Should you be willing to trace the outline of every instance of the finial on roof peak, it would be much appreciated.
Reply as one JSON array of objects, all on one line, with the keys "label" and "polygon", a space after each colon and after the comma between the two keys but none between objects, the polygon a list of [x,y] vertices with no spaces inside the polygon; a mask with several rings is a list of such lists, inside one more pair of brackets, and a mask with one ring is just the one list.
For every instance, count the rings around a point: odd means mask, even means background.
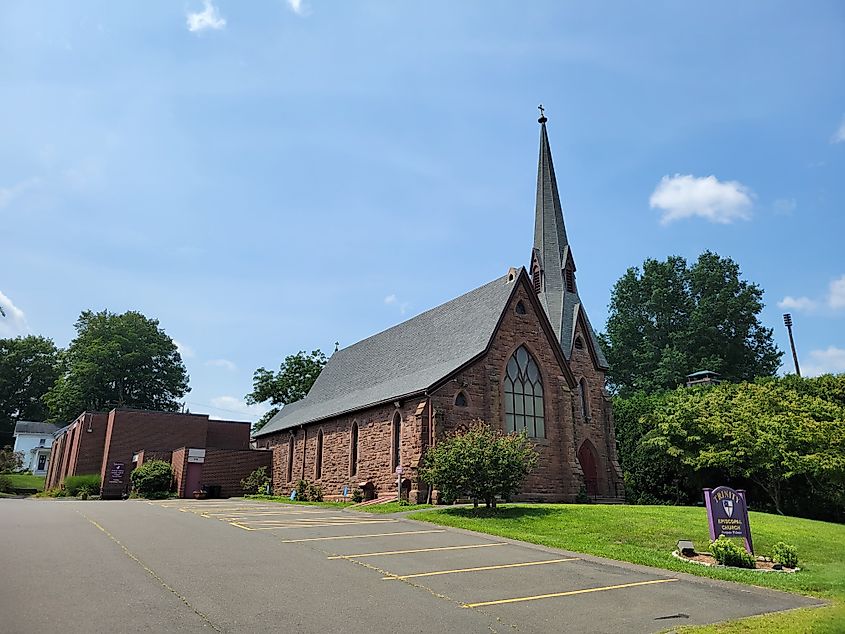
[{"label": "finial on roof peak", "polygon": [[542,104],[541,104],[537,107],[540,112],[540,116],[538,120],[539,123],[544,124],[548,121],[545,115],[545,110]]}]

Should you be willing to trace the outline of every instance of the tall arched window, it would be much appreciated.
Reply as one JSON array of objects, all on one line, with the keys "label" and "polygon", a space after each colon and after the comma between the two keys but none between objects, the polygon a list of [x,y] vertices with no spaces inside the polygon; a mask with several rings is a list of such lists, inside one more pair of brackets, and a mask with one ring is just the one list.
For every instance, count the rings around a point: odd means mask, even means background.
[{"label": "tall arched window", "polygon": [[321,428],[318,432],[317,439],[316,457],[315,464],[315,479],[320,479],[322,476],[323,450],[323,432]]},{"label": "tall arched window", "polygon": [[520,432],[526,429],[528,436],[545,438],[543,389],[541,376],[536,362],[524,346],[520,346],[508,362],[504,381],[505,395],[505,432]]},{"label": "tall arched window", "polygon": [[589,421],[591,417],[589,402],[589,392],[588,385],[585,378],[582,377],[579,382],[579,394],[581,403],[582,413],[584,420]]},{"label": "tall arched window", "polygon": [[350,476],[354,476],[357,474],[358,458],[358,445],[359,429],[357,423],[353,421],[351,430],[350,441]]},{"label": "tall arched window", "polygon": [[396,412],[393,419],[392,432],[392,470],[401,465],[400,464],[401,432],[401,417],[399,412]]},{"label": "tall arched window", "polygon": [[288,449],[287,472],[287,480],[288,482],[292,481],[293,470],[294,448],[294,443],[295,437],[293,433],[290,433],[288,437]]}]

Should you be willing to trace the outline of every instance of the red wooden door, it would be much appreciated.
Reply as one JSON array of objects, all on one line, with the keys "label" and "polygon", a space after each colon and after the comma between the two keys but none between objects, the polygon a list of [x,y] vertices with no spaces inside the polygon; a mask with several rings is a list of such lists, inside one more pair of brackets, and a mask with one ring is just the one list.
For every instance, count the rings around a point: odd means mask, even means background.
[{"label": "red wooden door", "polygon": [[202,463],[188,463],[187,466],[185,478],[185,497],[191,497],[194,491],[199,490],[201,485],[202,471]]},{"label": "red wooden door", "polygon": [[585,481],[588,496],[594,497],[598,495],[598,476],[595,453],[590,443],[586,440],[582,445],[578,452],[578,458],[581,466]]}]

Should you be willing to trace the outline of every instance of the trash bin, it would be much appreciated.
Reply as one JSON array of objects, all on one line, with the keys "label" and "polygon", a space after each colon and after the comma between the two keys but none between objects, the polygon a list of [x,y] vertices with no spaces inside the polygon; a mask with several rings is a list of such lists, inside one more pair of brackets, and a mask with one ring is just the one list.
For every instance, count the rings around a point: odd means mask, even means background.
[{"label": "trash bin", "polygon": [[209,498],[220,498],[222,491],[222,485],[206,485],[205,489],[206,488]]}]

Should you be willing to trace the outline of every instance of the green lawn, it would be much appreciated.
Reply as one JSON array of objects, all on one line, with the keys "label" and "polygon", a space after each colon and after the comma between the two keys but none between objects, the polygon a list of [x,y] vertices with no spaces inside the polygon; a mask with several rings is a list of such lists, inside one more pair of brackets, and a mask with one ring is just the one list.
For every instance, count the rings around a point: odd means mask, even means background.
[{"label": "green lawn", "polygon": [[346,507],[352,505],[352,502],[336,502],[330,501],[322,502],[300,501],[299,500],[291,501],[289,496],[278,496],[256,495],[245,495],[244,498],[259,501],[271,502],[288,504],[316,506],[334,508]]},{"label": "green lawn", "polygon": [[423,511],[412,515],[416,519],[634,563],[816,596],[833,601],[832,607],[794,611],[786,614],[746,619],[717,627],[689,628],[697,632],[845,632],[845,526],[831,523],[751,512],[750,519],[756,554],[768,554],[773,544],[781,540],[797,546],[801,571],[793,574],[756,573],[751,571],[715,569],[681,562],[670,555],[678,539],[691,539],[699,550],[706,550],[709,540],[705,509],[692,507],[589,505],[505,505],[494,513],[463,508]]},{"label": "green lawn", "polygon": [[45,476],[37,476],[29,474],[4,474],[11,482],[11,486],[16,489],[35,489],[39,491],[44,491]]},{"label": "green lawn", "polygon": [[401,505],[397,502],[388,502],[386,503],[369,505],[360,507],[352,507],[354,511],[378,514],[384,514],[411,511],[434,508],[431,504],[417,504]]}]

